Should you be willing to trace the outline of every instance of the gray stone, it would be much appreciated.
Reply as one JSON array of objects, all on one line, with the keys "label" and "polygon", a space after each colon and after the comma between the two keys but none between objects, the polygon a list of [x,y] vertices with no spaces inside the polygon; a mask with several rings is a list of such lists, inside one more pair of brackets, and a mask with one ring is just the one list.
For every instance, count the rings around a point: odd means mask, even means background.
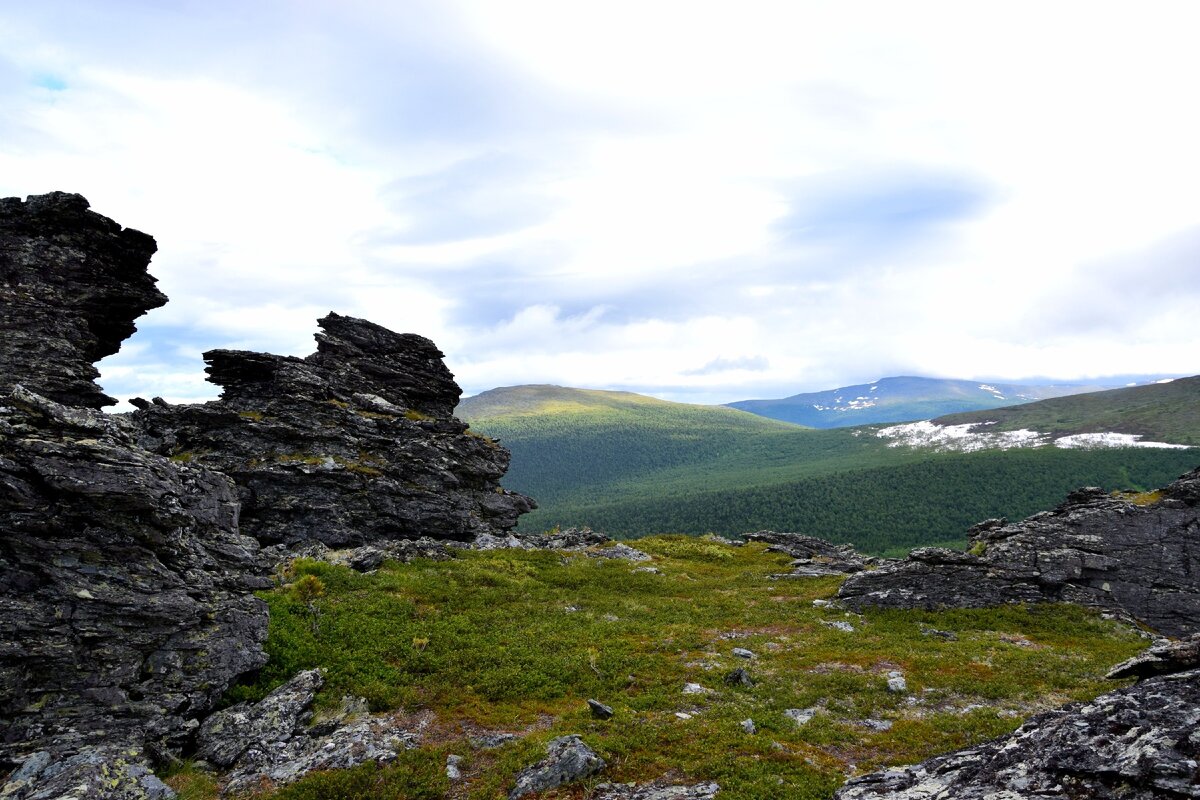
[{"label": "gray stone", "polygon": [[69,757],[56,759],[47,751],[41,751],[29,757],[0,788],[0,800],[173,800],[178,795],[154,775],[144,755],[138,748],[110,747],[88,747]]},{"label": "gray stone", "polygon": [[895,671],[888,672],[887,683],[887,691],[894,693],[903,693],[907,692],[907,685],[906,680],[902,673]]},{"label": "gray stone", "polygon": [[756,734],[757,729],[753,719],[748,719],[741,721],[740,725],[746,734]]},{"label": "gray stone", "polygon": [[455,754],[449,754],[447,757],[445,772],[448,779],[456,782],[462,779],[461,765],[463,760],[462,756]]},{"label": "gray stone", "polygon": [[611,719],[614,715],[614,711],[611,707],[592,699],[588,699],[587,702],[593,716],[599,719]]},{"label": "gray stone", "polygon": [[736,657],[744,659],[752,659],[756,656],[753,652],[744,648],[736,647],[730,652]]},{"label": "gray stone", "polygon": [[649,784],[620,784],[606,783],[598,785],[589,796],[593,800],[714,800],[719,790],[719,785],[713,782],[690,785],[673,785],[660,780]]},{"label": "gray stone", "polygon": [[555,738],[547,745],[547,757],[517,774],[514,787],[509,793],[508,800],[514,800],[527,794],[546,790],[590,776],[604,769],[607,764],[577,734]]},{"label": "gray stone", "polygon": [[1026,797],[1107,800],[1147,800],[1200,797],[1197,769],[1200,741],[1200,669],[1151,677],[1136,685],[1105,694],[1088,703],[1078,703],[1031,718],[1014,733],[986,743],[908,767],[898,768],[853,779],[834,795],[839,800],[926,800],[934,797],[961,800],[1018,800]]},{"label": "gray stone", "polygon": [[259,702],[238,704],[208,717],[198,734],[196,755],[217,766],[229,770],[223,789],[224,795],[235,795],[265,787],[289,784],[314,771],[349,768],[369,761],[384,765],[394,761],[399,750],[416,747],[420,736],[393,716],[364,714],[362,704],[354,697],[343,703],[342,714],[329,725],[306,727],[312,716],[312,701],[324,682],[319,669],[300,673]]},{"label": "gray stone", "polygon": [[1200,632],[1200,543],[1200,472],[1198,468],[1161,490],[1157,501],[1144,506],[1091,488],[1075,491],[1055,511],[1039,513],[1015,525],[992,519],[971,529],[971,546],[965,553],[938,548],[915,549],[907,559],[850,576],[839,591],[839,600],[854,609],[869,606],[908,608],[984,607],[1009,603],[1073,602],[1113,612],[1171,637]]},{"label": "gray stone", "polygon": [[792,532],[760,531],[743,535],[745,540],[768,543],[768,551],[785,553],[794,559],[791,574],[772,577],[817,577],[848,574],[858,572],[878,562],[875,558],[859,555],[850,544],[836,545],[820,538]]},{"label": "gray stone", "polygon": [[788,709],[784,711],[784,715],[795,722],[799,726],[805,725],[813,719],[820,710],[814,707],[804,709]]},{"label": "gray stone", "polygon": [[68,408],[17,386],[0,403],[0,631],[0,768],[40,749],[68,755],[88,746],[143,746],[163,741],[177,746],[238,676],[265,664],[266,605],[250,593],[269,584],[256,576],[257,542],[239,534],[237,497],[227,477],[146,452],[134,444],[122,420],[85,408]]},{"label": "gray stone", "polygon": [[1160,641],[1138,655],[1112,668],[1106,676],[1111,679],[1121,679],[1131,677],[1142,679],[1157,675],[1183,671],[1200,667],[1200,634],[1195,634],[1181,641]]}]

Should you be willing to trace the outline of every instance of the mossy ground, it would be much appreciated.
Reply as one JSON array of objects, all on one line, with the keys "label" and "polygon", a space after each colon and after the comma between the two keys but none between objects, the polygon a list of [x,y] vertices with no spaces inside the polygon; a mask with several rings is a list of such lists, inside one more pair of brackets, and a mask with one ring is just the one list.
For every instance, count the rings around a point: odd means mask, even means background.
[{"label": "mossy ground", "polygon": [[[503,798],[518,770],[540,758],[550,737],[577,732],[610,764],[594,781],[644,781],[667,775],[679,781],[717,780],[724,798],[828,798],[849,774],[921,759],[1000,735],[1036,711],[1113,689],[1102,673],[1145,645],[1136,632],[1072,606],[926,612],[873,611],[860,616],[811,602],[834,595],[840,579],[769,579],[787,571],[787,558],[754,543],[739,548],[703,539],[664,536],[638,540],[662,574],[635,571],[641,565],[552,552],[462,552],[452,561],[391,564],[368,576],[317,562],[297,562],[292,578],[314,575],[324,584],[316,627],[309,607],[286,587],[264,595],[271,607],[269,662],[254,684],[237,688],[230,699],[255,699],[303,668],[324,667],[328,682],[317,703],[331,708],[346,694],[362,695],[376,711],[400,709],[433,717],[421,749],[404,754],[397,766],[314,775],[274,795],[291,800],[326,798]],[[522,737],[496,750],[473,750],[466,737],[483,731],[519,732]],[[447,753],[463,755],[466,781],[450,786],[443,772]],[[753,688],[729,687],[722,678],[740,665],[757,681]],[[612,720],[592,719],[585,699],[594,697],[616,709]],[[783,714],[787,708],[820,708],[809,724],[799,726]],[[886,691],[887,673],[903,671],[909,688],[903,695]],[[544,797],[585,797],[589,783],[547,792]],[[192,777],[192,798],[212,797],[212,787]],[[689,681],[712,690],[700,696],[681,693]],[[756,654],[749,662],[731,655],[735,646]],[[867,720],[889,720],[890,730],[871,730]],[[739,723],[753,718],[758,732],[748,735]],[[853,633],[829,626],[830,622],[849,622]]]}]

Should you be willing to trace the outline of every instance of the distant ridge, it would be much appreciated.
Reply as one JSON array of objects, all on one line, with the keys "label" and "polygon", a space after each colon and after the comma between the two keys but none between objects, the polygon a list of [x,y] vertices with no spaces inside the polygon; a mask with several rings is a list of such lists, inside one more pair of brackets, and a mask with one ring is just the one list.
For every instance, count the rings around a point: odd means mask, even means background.
[{"label": "distant ridge", "polygon": [[870,383],[817,392],[803,393],[780,399],[746,400],[726,404],[731,407],[774,419],[817,428],[832,428],[927,419],[953,413],[988,409],[1115,388],[1111,386],[1084,384],[1014,384],[907,376],[896,376]]}]

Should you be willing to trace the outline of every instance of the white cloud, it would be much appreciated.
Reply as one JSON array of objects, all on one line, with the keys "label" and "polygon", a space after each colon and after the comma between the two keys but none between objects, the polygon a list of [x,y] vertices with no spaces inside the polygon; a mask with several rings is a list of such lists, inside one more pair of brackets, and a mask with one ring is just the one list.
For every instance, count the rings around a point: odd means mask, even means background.
[{"label": "white cloud", "polygon": [[[527,381],[635,387],[665,395],[722,401],[824,388],[900,372],[1005,378],[1197,371],[1193,311],[1200,275],[1187,267],[1200,199],[1200,108],[1189,102],[1200,58],[1191,41],[1200,13],[1188,2],[1035,4],[750,2],[738,4],[460,0],[454,3],[291,5],[284,9],[216,3],[158,14],[138,4],[106,4],[103,14],[48,3],[0,11],[0,194],[79,191],[103,214],[156,235],[161,248],[151,267],[173,302],[144,319],[140,336],[155,346],[125,351],[104,374],[129,382],[163,369],[183,394],[196,391],[200,349],[229,345],[309,353],[316,317],[333,309],[434,338],[470,391]],[[1169,275],[1170,291],[1124,290],[1154,284],[1157,264]],[[706,367],[758,358],[765,370]]]}]

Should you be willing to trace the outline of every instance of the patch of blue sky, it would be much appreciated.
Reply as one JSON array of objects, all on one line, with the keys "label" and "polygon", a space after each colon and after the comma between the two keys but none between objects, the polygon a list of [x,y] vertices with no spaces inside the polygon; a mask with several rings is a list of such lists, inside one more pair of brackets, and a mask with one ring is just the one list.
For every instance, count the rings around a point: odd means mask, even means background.
[{"label": "patch of blue sky", "polygon": [[986,185],[967,176],[939,171],[905,169],[876,172],[828,175],[790,187],[790,212],[775,223],[775,230],[787,243],[829,245],[859,252],[874,252],[919,244],[928,236],[938,235],[943,225],[977,216],[987,208],[993,193]]},{"label": "patch of blue sky", "polygon": [[31,82],[36,87],[53,92],[61,92],[68,89],[68,82],[62,77],[52,73],[39,73],[34,75]]}]

